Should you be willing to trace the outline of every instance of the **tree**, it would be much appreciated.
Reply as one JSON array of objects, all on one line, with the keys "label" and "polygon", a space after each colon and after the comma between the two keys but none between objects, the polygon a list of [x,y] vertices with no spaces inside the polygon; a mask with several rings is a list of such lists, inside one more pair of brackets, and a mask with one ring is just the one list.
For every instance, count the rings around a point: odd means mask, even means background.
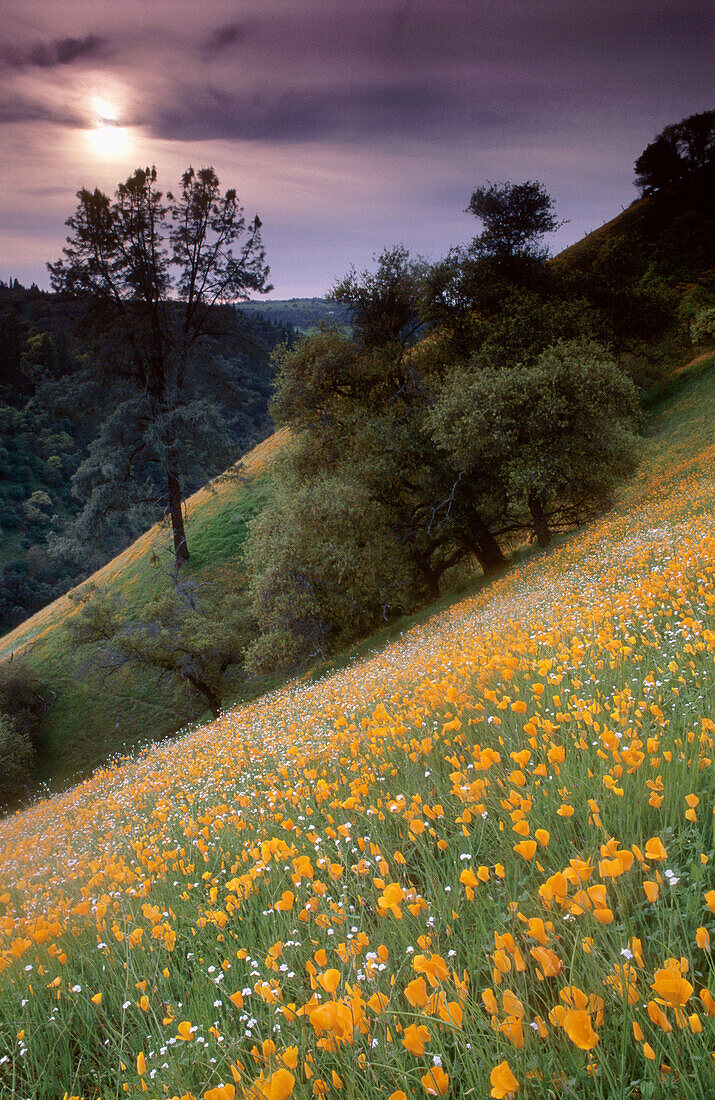
[{"label": "tree", "polygon": [[408,555],[392,536],[390,512],[371,497],[368,486],[345,470],[323,473],[309,479],[297,478],[291,469],[285,469],[273,498],[252,526],[247,552],[253,608],[260,634],[247,649],[247,666],[253,671],[290,670],[351,642],[410,608],[414,597],[415,572]]},{"label": "tree", "polygon": [[[270,290],[258,216],[248,223],[233,188],[222,194],[214,168],[186,169],[177,196],[157,190],[156,168],[139,169],[118,187],[113,200],[99,190],[80,189],[76,211],[67,221],[70,230],[61,260],[49,265],[53,289],[88,300],[102,319],[111,323],[113,336],[125,342],[116,348],[116,364],[125,391],[117,401],[114,424],[109,434],[117,450],[114,467],[104,484],[111,488],[133,479],[147,488],[147,469],[158,466],[163,470],[165,499],[171,521],[177,567],[189,558],[183,519],[181,480],[195,443],[192,431],[209,438],[216,425],[206,401],[190,391],[190,370],[200,359],[201,345],[221,321],[220,305],[247,300],[250,291],[266,292]],[[99,509],[117,507],[107,494]],[[120,494],[120,507],[127,499]]]},{"label": "tree", "polygon": [[68,621],[68,629],[74,644],[86,647],[88,671],[101,675],[106,690],[108,675],[125,667],[155,671],[161,677],[166,676],[184,685],[217,718],[223,703],[228,671],[241,663],[245,648],[251,638],[250,617],[240,590],[228,583],[218,598],[215,588],[182,578],[177,584],[167,586],[148,602],[143,618],[131,613],[124,599],[97,592],[93,586],[87,586],[77,600],[80,612]]},{"label": "tree", "polygon": [[507,512],[515,528],[532,529],[540,545],[549,546],[553,529],[563,529],[593,517],[607,505],[614,486],[635,469],[639,450],[637,435],[638,401],[635,388],[602,347],[590,340],[563,341],[545,350],[532,364],[498,369],[473,364],[471,368],[458,367],[447,381],[429,416],[436,444],[445,448],[456,468],[469,480],[480,480],[488,470],[502,484]]},{"label": "tree", "polygon": [[692,115],[676,124],[669,125],[648,145],[635,162],[636,185],[644,196],[679,188],[690,182],[703,183],[707,186],[712,186],[715,149],[715,111],[707,111]]},{"label": "tree", "polygon": [[351,323],[363,344],[368,347],[383,347],[392,343],[405,348],[413,343],[423,325],[419,312],[420,292],[428,267],[425,261],[411,258],[407,249],[400,245],[384,250],[377,258],[377,269],[375,273],[365,270],[358,274],[354,267],[330,292],[329,298],[347,307]]},{"label": "tree", "polygon": [[482,232],[475,237],[471,247],[473,253],[498,265],[513,266],[516,261],[543,260],[547,254],[540,241],[546,233],[554,231],[563,223],[557,220],[553,211],[553,200],[539,181],[527,181],[518,185],[509,182],[482,185],[473,192],[466,211],[481,220],[484,226]]},{"label": "tree", "polygon": [[23,659],[11,658],[0,663],[0,805],[15,806],[29,788],[31,772],[39,742],[39,732],[46,693],[30,666]]}]

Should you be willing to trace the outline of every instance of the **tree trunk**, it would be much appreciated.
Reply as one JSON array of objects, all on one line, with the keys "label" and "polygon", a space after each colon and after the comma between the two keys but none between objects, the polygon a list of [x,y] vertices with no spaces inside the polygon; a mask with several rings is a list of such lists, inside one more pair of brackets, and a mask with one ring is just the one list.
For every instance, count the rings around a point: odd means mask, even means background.
[{"label": "tree trunk", "polygon": [[485,575],[492,572],[506,564],[506,559],[496,539],[487,526],[479,516],[475,516],[472,528],[473,540],[472,549]]},{"label": "tree trunk", "polygon": [[200,677],[192,677],[191,681],[196,689],[204,698],[211,712],[214,719],[218,718],[221,710],[221,698],[218,692],[216,691]]},{"label": "tree trunk", "polygon": [[540,500],[533,491],[528,498],[528,504],[535,532],[539,546],[546,548],[549,546],[552,540],[552,535]]},{"label": "tree trunk", "polygon": [[169,504],[172,526],[175,558],[177,569],[189,559],[189,554],[184,525],[180,484],[178,474],[171,466],[167,471]]}]

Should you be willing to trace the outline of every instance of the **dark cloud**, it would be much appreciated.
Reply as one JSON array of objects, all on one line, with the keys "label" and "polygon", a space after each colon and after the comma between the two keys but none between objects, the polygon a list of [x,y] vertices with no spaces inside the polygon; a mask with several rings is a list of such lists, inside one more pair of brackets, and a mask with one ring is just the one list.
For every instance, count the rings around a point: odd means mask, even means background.
[{"label": "dark cloud", "polygon": [[[262,214],[276,284],[295,293],[325,285],[354,261],[359,267],[386,243],[400,239],[416,250],[437,254],[475,230],[464,210],[473,187],[485,180],[541,178],[557,200],[559,215],[570,220],[558,239],[564,246],[635,198],[632,163],[648,142],[668,124],[712,106],[712,66],[707,31],[712,24],[712,0],[370,0],[208,0],[190,5],[172,0],[74,0],[36,4],[42,19],[29,16],[29,0],[4,0],[0,60],[0,123],[16,123],[3,129],[5,168],[35,187],[48,186],[47,196],[16,188],[0,197],[0,246],[12,223],[24,226],[5,251],[30,265],[36,258],[19,244],[24,235],[39,255],[49,207],[60,231],[79,179],[109,188],[136,165],[156,158],[162,173],[181,171],[188,159],[213,164]],[[100,150],[89,136],[102,102],[110,104],[128,135],[124,152]],[[27,212],[34,211],[39,229],[33,236]]]},{"label": "dark cloud", "polygon": [[86,60],[104,59],[107,55],[107,43],[104,37],[94,34],[88,34],[82,38],[68,37],[33,44],[23,49],[5,48],[0,53],[0,58],[6,67],[20,69],[31,67],[45,69],[68,65]]},{"label": "dark cloud", "polygon": [[509,104],[500,105],[489,96],[461,96],[457,90],[435,82],[405,81],[392,86],[334,87],[325,90],[290,88],[280,91],[270,88],[242,93],[193,86],[180,89],[173,102],[152,108],[146,124],[154,136],[163,139],[189,141],[216,139],[273,141],[279,143],[324,140],[359,141],[379,135],[388,138],[398,135],[450,135],[460,128],[479,126],[486,131],[496,133],[509,117]]},{"label": "dark cloud", "polygon": [[236,23],[231,23],[219,27],[209,35],[204,46],[204,52],[209,56],[236,44],[243,40],[246,36],[246,28]]},{"label": "dark cloud", "polygon": [[0,100],[0,124],[13,123],[48,122],[59,126],[76,127],[83,127],[87,124],[78,113],[67,107],[40,102],[20,95],[7,95]]}]

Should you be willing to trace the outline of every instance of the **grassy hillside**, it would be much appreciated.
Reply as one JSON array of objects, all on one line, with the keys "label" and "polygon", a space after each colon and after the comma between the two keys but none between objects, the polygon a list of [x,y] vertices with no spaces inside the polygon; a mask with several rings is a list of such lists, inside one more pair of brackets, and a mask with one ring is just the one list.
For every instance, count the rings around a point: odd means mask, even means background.
[{"label": "grassy hillside", "polygon": [[[103,681],[87,677],[83,667],[88,657],[73,650],[65,630],[66,620],[78,612],[72,596],[81,594],[86,584],[44,608],[0,640],[0,659],[8,659],[12,654],[25,656],[41,680],[54,693],[41,730],[42,748],[37,767],[37,782],[62,783],[104,762],[109,756],[170,733],[203,713],[181,688],[134,669],[115,672]],[[282,445],[280,432],[253,449],[236,468],[187,499],[187,534],[192,556],[186,571],[200,580],[210,579],[213,584],[240,583],[235,574],[250,517],[265,499],[267,469],[273,452]],[[87,581],[110,594],[126,596],[130,609],[140,610],[163,583],[171,569],[170,531],[157,524]]]},{"label": "grassy hillside", "polygon": [[715,373],[709,369],[653,411],[644,464],[609,515],[394,638],[391,644],[314,683],[293,683],[182,738],[105,769],[79,787],[0,823],[0,984],[0,1093],[11,1098],[139,1096],[223,1100],[347,1095],[356,1098],[492,1097],[709,1098],[715,1093],[715,974],[710,947],[715,931],[714,812],[715,494]]},{"label": "grassy hillside", "polygon": [[[76,614],[76,603],[64,596],[0,639],[0,661],[13,653],[24,654],[36,672],[52,705],[45,711],[35,777],[35,784],[50,783],[53,789],[85,774],[117,753],[165,736],[207,715],[189,692],[166,679],[124,668],[101,680],[86,676],[90,651],[75,651],[64,628],[68,616]],[[188,572],[218,593],[225,587],[242,587],[242,546],[249,519],[267,497],[266,458],[279,439],[260,446],[244,464],[249,480],[219,479],[210,490],[197,492],[188,502],[188,535],[192,556]],[[130,614],[141,611],[166,581],[171,567],[167,530],[155,527],[91,578],[101,591],[126,598]],[[592,261],[607,265],[608,248],[616,242],[640,242],[639,265],[647,264],[651,251],[648,235],[657,235],[672,214],[650,200],[642,200],[556,258],[557,263],[588,266]],[[671,372],[666,382],[653,389],[650,400],[656,402],[682,384],[685,377],[709,368],[711,353],[688,365],[680,361],[681,345],[658,353]],[[285,302],[252,303],[242,309],[265,311],[286,323],[282,308],[293,310],[294,321],[314,321],[333,305],[322,299],[296,299]],[[238,682],[228,696],[239,698]]]}]

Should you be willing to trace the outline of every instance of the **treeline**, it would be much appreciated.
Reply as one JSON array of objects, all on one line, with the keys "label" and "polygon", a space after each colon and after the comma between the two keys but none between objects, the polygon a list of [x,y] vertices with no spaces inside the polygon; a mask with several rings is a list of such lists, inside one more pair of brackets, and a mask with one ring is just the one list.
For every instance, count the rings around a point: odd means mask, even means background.
[{"label": "treeline", "polygon": [[[141,456],[137,447],[139,408],[126,409],[129,366],[124,343],[90,303],[22,286],[16,282],[0,285],[0,634],[8,630],[91,574],[164,514],[165,505],[159,490],[155,457],[147,446]],[[218,322],[204,344],[182,401],[193,413],[185,421],[187,435],[204,443],[182,471],[184,492],[194,491],[269,434],[273,425],[268,411],[273,375],[271,352],[286,337],[286,329],[256,317],[247,317],[229,307],[216,307]]]}]

